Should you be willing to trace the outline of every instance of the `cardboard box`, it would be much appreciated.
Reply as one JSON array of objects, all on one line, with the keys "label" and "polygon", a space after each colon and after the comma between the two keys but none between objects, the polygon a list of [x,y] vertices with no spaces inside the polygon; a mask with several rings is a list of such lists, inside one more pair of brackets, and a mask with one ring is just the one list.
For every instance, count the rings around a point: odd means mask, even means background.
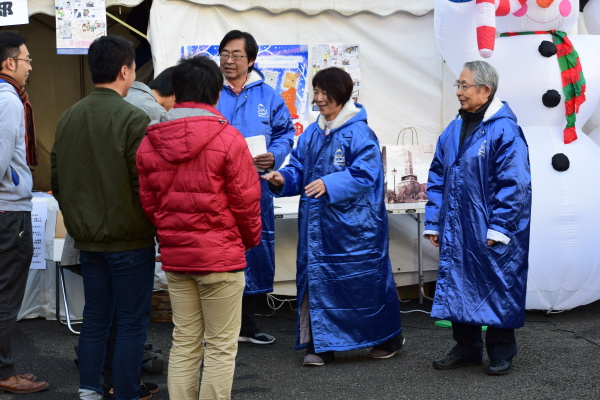
[{"label": "cardboard box", "polygon": [[55,261],[61,261],[62,255],[65,239],[61,238],[50,239],[46,238],[45,243],[45,252],[44,252],[46,260]]}]

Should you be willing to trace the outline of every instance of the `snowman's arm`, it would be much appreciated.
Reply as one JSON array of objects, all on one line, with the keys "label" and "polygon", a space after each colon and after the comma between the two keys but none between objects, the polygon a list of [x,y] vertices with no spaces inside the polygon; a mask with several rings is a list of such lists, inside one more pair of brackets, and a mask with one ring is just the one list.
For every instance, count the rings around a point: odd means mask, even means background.
[{"label": "snowman's arm", "polygon": [[439,51],[452,72],[457,76],[459,75],[465,62],[482,59],[478,51],[476,29],[476,6],[475,1],[461,2],[457,3],[449,0],[436,0],[434,12],[434,25],[436,41]]},{"label": "snowman's arm", "polygon": [[503,132],[498,137],[494,146],[495,151],[489,155],[495,158],[492,161],[492,169],[491,173],[494,182],[492,198],[489,204],[489,214],[488,239],[494,240],[506,243],[515,232],[523,228],[521,224],[529,219],[531,204],[531,178],[528,152],[528,148],[521,130],[515,123],[506,123],[498,121],[498,123],[504,125],[495,127],[498,132]]}]

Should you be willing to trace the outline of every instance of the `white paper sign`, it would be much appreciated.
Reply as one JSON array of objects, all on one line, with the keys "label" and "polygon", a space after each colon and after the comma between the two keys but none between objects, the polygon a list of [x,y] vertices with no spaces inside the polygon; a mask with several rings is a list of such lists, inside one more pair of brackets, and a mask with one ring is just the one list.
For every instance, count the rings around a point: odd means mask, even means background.
[{"label": "white paper sign", "polygon": [[44,235],[48,209],[47,211],[48,204],[45,198],[40,199],[34,198],[33,202],[32,219],[32,225],[34,249],[33,257],[30,269],[46,269],[45,252],[45,239]]},{"label": "white paper sign", "polygon": [[[267,153],[266,141],[265,137],[261,135],[249,137],[245,138],[247,142],[252,157],[256,157],[258,155],[262,154]],[[261,172],[265,170],[257,167],[257,171]]]},{"label": "white paper sign", "polygon": [[16,25],[29,24],[29,17],[28,13],[27,0],[18,0],[6,1],[0,0],[0,26]]}]

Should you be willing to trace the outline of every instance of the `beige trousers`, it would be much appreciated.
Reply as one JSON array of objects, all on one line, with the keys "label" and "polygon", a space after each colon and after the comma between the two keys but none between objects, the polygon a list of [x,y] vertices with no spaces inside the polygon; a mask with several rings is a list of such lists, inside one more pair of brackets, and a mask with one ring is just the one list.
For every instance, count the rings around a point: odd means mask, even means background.
[{"label": "beige trousers", "polygon": [[[241,306],[243,290],[245,285],[244,271],[230,273],[226,272],[203,275],[186,275],[167,272],[168,286],[173,315],[174,329],[168,369],[168,387],[170,398],[179,400],[230,399],[241,323]],[[204,363],[201,384],[200,381],[200,365]],[[202,339],[206,341],[205,348]]]}]

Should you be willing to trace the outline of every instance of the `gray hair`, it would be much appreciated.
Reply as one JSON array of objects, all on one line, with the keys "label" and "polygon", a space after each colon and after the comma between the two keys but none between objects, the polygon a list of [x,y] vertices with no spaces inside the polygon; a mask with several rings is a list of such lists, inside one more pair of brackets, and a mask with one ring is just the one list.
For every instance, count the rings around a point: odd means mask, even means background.
[{"label": "gray hair", "polygon": [[484,61],[477,60],[464,63],[464,68],[474,72],[474,84],[484,86],[489,86],[491,89],[489,99],[493,98],[498,88],[499,76],[496,70],[493,66],[488,63]]}]

